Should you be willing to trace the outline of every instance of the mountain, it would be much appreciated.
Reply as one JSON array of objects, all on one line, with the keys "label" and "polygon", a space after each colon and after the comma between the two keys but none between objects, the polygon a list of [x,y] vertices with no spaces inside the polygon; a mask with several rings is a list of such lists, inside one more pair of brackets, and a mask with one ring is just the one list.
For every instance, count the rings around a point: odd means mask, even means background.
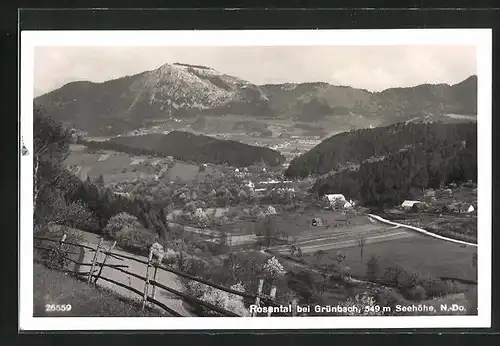
[{"label": "mountain", "polygon": [[113,126],[117,133],[139,127],[145,119],[166,118],[173,116],[180,117],[198,113],[206,110],[233,107],[239,103],[245,103],[258,106],[259,102],[265,99],[258,87],[238,78],[226,75],[207,67],[176,63],[163,65],[158,69],[101,83],[82,81],[69,83],[58,89],[35,99],[35,104],[43,106],[47,112],[55,119],[71,125],[78,129],[95,133],[99,129],[106,129]]},{"label": "mountain", "polygon": [[345,86],[336,86],[320,82],[294,84],[290,83],[278,84],[256,85],[236,77],[228,75],[205,66],[175,63],[163,65],[157,69],[100,83],[81,81],[69,83],[58,89],[35,98],[35,104],[43,107],[50,116],[73,127],[93,134],[122,133],[145,126],[149,120],[165,120],[174,117],[195,120],[201,116],[242,115],[251,118],[271,118],[290,119],[296,122],[312,122],[327,120],[344,128],[360,124],[372,124],[376,126],[407,120],[427,119],[445,113],[475,115],[477,106],[477,78],[473,76],[456,85],[439,84],[435,85],[426,84],[408,88],[392,88],[377,93]]},{"label": "mountain", "polygon": [[228,164],[232,166],[248,166],[257,163],[263,163],[273,166],[281,164],[285,161],[285,157],[278,152],[268,148],[253,146],[230,140],[224,140],[202,135],[197,135],[192,133],[179,131],[173,131],[167,134],[152,134],[136,136],[126,136],[116,137],[106,141],[100,142],[88,141],[84,143],[91,149],[105,149],[125,152],[136,155],[144,155],[171,156],[179,160],[186,161],[192,161],[199,163]]}]

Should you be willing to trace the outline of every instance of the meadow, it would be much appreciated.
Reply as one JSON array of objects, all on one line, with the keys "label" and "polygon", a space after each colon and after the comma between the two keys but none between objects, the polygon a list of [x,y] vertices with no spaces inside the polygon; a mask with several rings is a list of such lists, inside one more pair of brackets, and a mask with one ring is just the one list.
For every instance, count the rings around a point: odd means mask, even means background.
[{"label": "meadow", "polygon": [[[381,242],[366,244],[363,250],[363,261],[361,261],[361,252],[359,246],[354,246],[326,251],[320,263],[336,263],[336,256],[341,251],[345,256],[344,264],[351,268],[352,275],[365,277],[367,268],[366,264],[372,255],[378,257],[380,270],[382,274],[387,267],[397,266],[410,273],[414,272],[423,277],[429,276],[436,277],[451,277],[469,280],[476,280],[476,270],[473,266],[472,257],[477,251],[476,247],[462,245],[422,235],[416,235],[410,238],[397,239]],[[316,258],[312,252],[301,257],[308,264],[316,263]]]},{"label": "meadow", "polygon": [[102,174],[105,184],[121,182],[125,180],[142,179],[147,180],[154,179],[156,175],[167,165],[170,167],[164,173],[161,180],[166,183],[173,181],[188,182],[196,180],[202,180],[208,174],[212,174],[215,176],[221,172],[220,168],[214,165],[210,165],[201,173],[199,165],[162,158],[143,156],[132,156],[124,153],[109,151],[90,152],[81,146],[72,146],[69,157],[65,161],[66,167],[72,167],[72,171],[84,181],[88,176],[95,180]]}]

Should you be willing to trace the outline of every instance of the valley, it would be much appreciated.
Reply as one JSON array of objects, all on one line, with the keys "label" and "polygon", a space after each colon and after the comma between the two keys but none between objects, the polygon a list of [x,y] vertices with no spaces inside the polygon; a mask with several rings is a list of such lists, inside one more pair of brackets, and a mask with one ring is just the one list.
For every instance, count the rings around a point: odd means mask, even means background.
[{"label": "valley", "polygon": [[[108,245],[116,241],[117,251],[145,258],[153,244],[158,244],[169,254],[162,263],[189,275],[229,287],[242,284],[248,292],[255,292],[260,278],[278,288],[278,302],[297,298],[300,303],[345,304],[361,294],[368,295],[381,304],[459,299],[464,304],[474,305],[474,289],[478,271],[473,259],[477,254],[477,133],[475,97],[469,96],[477,89],[475,75],[455,85],[426,84],[408,88],[393,88],[378,92],[320,83],[257,85],[207,67],[176,63],[164,65],[158,69],[102,83],[74,82],[35,99],[38,143],[55,141],[50,154],[40,153],[41,167],[34,184],[42,191],[36,195],[35,225],[42,229],[52,223],[68,226],[88,244],[96,245],[102,237]],[[164,283],[202,299],[212,300],[215,292],[194,286],[170,273],[164,277]],[[162,302],[186,316],[206,313],[199,307],[185,307],[180,301],[160,291]],[[101,283],[105,287],[129,298],[126,291]],[[139,290],[141,282],[128,279],[130,284]],[[388,218],[398,225],[380,221],[376,216]],[[126,277],[115,279],[126,284]],[[143,274],[143,268],[131,268]]]}]

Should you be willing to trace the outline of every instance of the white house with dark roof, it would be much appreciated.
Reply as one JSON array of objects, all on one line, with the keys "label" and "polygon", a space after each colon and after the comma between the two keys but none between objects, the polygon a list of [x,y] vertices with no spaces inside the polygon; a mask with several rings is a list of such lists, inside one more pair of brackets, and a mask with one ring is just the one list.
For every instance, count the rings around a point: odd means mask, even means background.
[{"label": "white house with dark roof", "polygon": [[401,205],[401,207],[405,209],[409,209],[415,206],[422,204],[424,202],[412,200],[405,200]]}]

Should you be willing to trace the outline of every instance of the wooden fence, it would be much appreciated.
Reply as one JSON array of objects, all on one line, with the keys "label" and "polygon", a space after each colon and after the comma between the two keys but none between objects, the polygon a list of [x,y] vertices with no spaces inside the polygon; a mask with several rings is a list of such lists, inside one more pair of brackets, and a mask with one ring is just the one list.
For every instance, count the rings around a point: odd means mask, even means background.
[{"label": "wooden fence", "polygon": [[[75,270],[62,269],[62,271],[68,272],[80,277],[85,277],[88,284],[95,285],[99,280],[103,280],[128,290],[140,296],[142,301],[142,308],[143,310],[148,302],[161,308],[173,316],[180,317],[180,314],[155,298],[155,294],[156,288],[160,288],[177,296],[189,303],[200,306],[216,312],[223,316],[232,317],[240,317],[238,314],[169,287],[156,280],[157,271],[162,270],[190,280],[198,282],[219,290],[239,296],[254,301],[257,306],[263,305],[276,307],[282,305],[275,300],[276,292],[276,287],[272,285],[270,295],[263,294],[262,291],[264,280],[260,280],[257,294],[252,294],[235,290],[188,274],[153,261],[153,252],[151,251],[147,260],[142,260],[130,255],[130,256],[113,252],[116,242],[112,245],[110,249],[104,249],[101,238],[100,242],[95,248],[91,246],[81,244],[65,242],[66,236],[65,234],[61,240],[43,237],[33,237],[37,240],[55,243],[59,243],[58,247],[48,247],[37,245],[33,248],[45,251],[59,252],[59,256],[64,258],[75,264]],[[103,276],[102,272],[104,267],[110,268],[126,275],[131,276],[144,281],[144,289],[142,292],[135,288],[107,277]],[[74,260],[66,254],[77,254],[61,251],[63,245],[69,245],[94,252],[93,258],[91,263],[86,263]],[[146,265],[146,274],[145,276],[126,270],[127,265],[110,264],[106,262],[109,257],[121,260],[126,259]],[[296,316],[295,309],[297,302],[292,302],[293,309],[291,315]],[[105,255],[104,259],[100,263],[97,259],[100,253]],[[88,271],[81,272],[80,267],[91,267]],[[153,276],[149,277],[149,268],[154,268]],[[149,294],[149,286],[153,287],[151,297]],[[251,317],[258,316],[254,312]],[[271,317],[271,312],[266,315]]]}]

